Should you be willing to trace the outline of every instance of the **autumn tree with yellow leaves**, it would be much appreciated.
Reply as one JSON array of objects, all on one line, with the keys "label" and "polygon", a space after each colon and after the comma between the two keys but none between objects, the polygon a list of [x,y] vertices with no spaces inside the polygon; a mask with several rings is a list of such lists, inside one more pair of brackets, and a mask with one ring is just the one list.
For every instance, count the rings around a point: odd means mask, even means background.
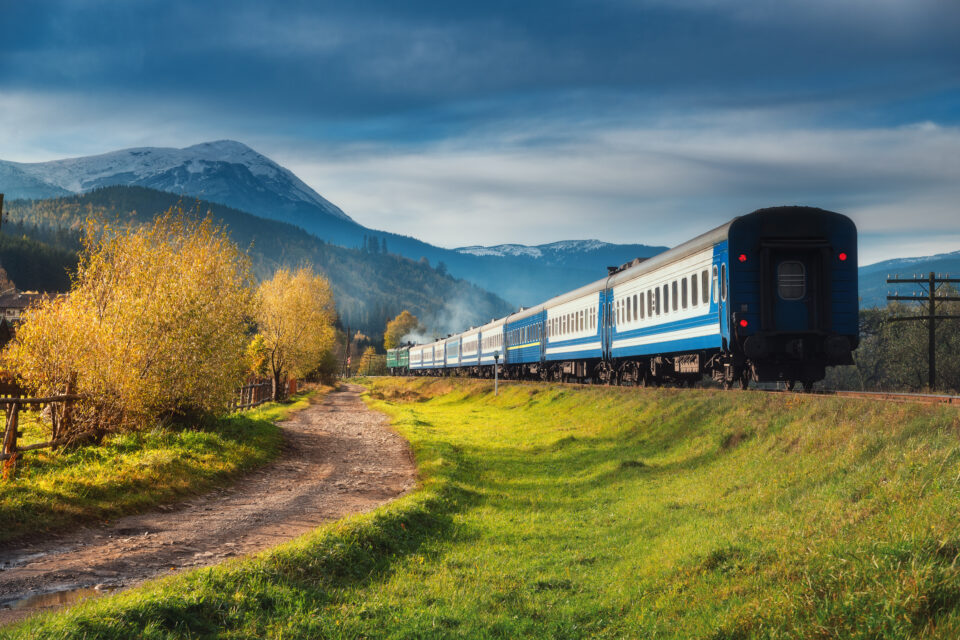
[{"label": "autumn tree with yellow leaves", "polygon": [[40,395],[74,393],[80,396],[74,415],[74,429],[106,431],[141,428],[193,414],[219,414],[228,410],[249,366],[246,354],[253,297],[249,259],[208,219],[198,223],[171,209],[148,225],[133,229],[100,228],[88,221],[83,250],[69,296],[53,299],[30,311],[3,356],[5,366],[16,372],[28,389]]},{"label": "autumn tree with yellow leaves", "polygon": [[358,374],[363,376],[382,375],[386,374],[386,364],[385,355],[377,355],[375,347],[370,346],[365,349],[360,360],[357,370]]},{"label": "autumn tree with yellow leaves", "polygon": [[392,320],[387,323],[384,335],[384,346],[387,350],[399,346],[402,342],[404,337],[412,332],[419,331],[423,331],[418,318],[407,310],[404,310]]},{"label": "autumn tree with yellow leaves", "polygon": [[335,334],[333,326],[335,311],[333,293],[328,281],[307,267],[293,271],[283,268],[278,270],[271,279],[262,283],[257,293],[255,318],[265,347],[269,372],[273,381],[274,399],[281,399],[285,380],[290,376],[299,377],[311,372],[322,364],[327,353],[334,346]]}]

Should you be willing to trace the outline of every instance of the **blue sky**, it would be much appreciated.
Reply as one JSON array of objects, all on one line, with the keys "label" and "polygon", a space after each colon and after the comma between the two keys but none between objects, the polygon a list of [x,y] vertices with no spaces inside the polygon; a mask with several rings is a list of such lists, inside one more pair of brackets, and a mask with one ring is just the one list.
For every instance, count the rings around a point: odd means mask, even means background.
[{"label": "blue sky", "polygon": [[960,4],[954,0],[685,0],[499,1],[205,2],[0,0],[5,28],[0,43],[0,159],[34,161],[98,153],[130,146],[181,146],[222,138],[241,140],[286,166],[364,225],[413,235],[444,246],[595,237],[614,242],[678,243],[731,217],[764,206],[798,202],[849,213],[860,226],[864,261],[960,249]]}]

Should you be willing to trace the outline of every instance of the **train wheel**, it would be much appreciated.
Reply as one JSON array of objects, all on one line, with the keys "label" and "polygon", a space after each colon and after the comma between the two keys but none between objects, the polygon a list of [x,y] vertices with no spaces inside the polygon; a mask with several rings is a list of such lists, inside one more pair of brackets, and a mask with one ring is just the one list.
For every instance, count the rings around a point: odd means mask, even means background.
[{"label": "train wheel", "polygon": [[741,390],[745,390],[749,388],[749,384],[751,379],[751,374],[748,368],[742,372],[738,379],[739,385]]},{"label": "train wheel", "polygon": [[807,379],[802,382],[803,386],[803,393],[809,393],[813,392],[813,388],[815,381]]},{"label": "train wheel", "polygon": [[795,387],[796,383],[796,380],[789,380],[785,381],[785,386],[787,391],[793,391]]}]

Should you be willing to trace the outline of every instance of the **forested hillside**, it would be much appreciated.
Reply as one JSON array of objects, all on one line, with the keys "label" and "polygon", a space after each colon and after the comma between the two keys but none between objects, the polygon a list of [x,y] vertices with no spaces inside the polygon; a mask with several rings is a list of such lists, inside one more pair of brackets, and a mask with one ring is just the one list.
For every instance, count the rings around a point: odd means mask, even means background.
[{"label": "forested hillside", "polygon": [[10,278],[20,290],[65,291],[70,287],[70,273],[75,269],[77,262],[77,250],[70,236],[76,234],[62,234],[64,242],[51,242],[45,239],[55,236],[40,229],[35,229],[27,233],[17,226],[12,230],[6,228],[0,235],[0,263]]},{"label": "forested hillside", "polygon": [[[379,242],[370,242],[361,249],[350,249],[328,244],[292,225],[264,219],[224,206],[201,201],[185,200],[176,195],[140,187],[106,187],[83,195],[45,200],[20,200],[7,203],[8,218],[3,231],[11,238],[19,238],[12,244],[34,242],[59,256],[44,263],[56,264],[78,248],[79,232],[88,217],[111,223],[142,224],[168,208],[180,206],[198,217],[209,213],[226,227],[234,241],[249,252],[257,277],[269,276],[278,266],[312,265],[330,278],[343,324],[372,335],[380,334],[388,320],[405,308],[424,319],[432,329],[443,331],[457,329],[507,313],[512,309],[504,300],[476,286],[448,275],[442,264],[433,269],[426,261],[415,261],[385,252]],[[34,288],[61,290],[65,281],[49,276]],[[16,270],[9,269],[11,277],[22,289],[27,287],[17,279]],[[6,265],[7,256],[5,251],[0,257]]]}]

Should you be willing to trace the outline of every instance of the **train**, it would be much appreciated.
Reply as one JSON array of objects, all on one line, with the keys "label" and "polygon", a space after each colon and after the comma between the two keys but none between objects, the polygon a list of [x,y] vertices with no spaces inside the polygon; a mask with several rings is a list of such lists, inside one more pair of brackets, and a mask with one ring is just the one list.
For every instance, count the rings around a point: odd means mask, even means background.
[{"label": "train", "polygon": [[826,367],[853,363],[852,355],[859,343],[857,237],[855,223],[843,214],[812,207],[789,206],[764,208],[742,216],[653,257],[607,268],[606,277],[512,314],[426,344],[409,344],[387,352],[387,365],[391,375],[456,375],[493,378],[494,370],[504,379],[636,385],[691,385],[709,377],[727,389],[752,383],[781,382],[790,390],[799,384],[807,391],[825,377]]}]

